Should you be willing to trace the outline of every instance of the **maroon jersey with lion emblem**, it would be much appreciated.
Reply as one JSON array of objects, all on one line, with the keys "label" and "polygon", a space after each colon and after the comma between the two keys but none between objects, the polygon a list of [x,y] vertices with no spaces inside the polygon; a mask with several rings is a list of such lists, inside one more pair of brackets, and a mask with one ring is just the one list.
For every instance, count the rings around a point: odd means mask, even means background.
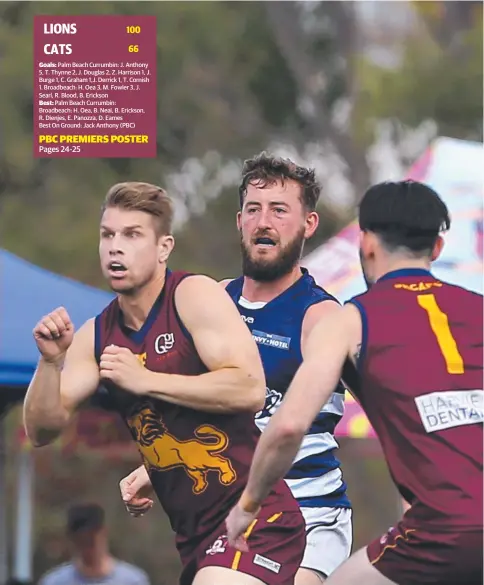
[{"label": "maroon jersey with lion emblem", "polygon": [[[106,386],[111,406],[121,414],[128,426],[149,472],[152,484],[177,536],[178,549],[193,548],[225,520],[228,513],[238,500],[246,483],[254,450],[260,434],[251,413],[229,415],[211,414],[171,404],[159,399],[139,397],[108,382]],[[105,347],[112,344],[130,349],[149,370],[160,373],[196,376],[208,372],[200,358],[190,335],[181,321],[176,309],[174,295],[177,285],[191,273],[167,271],[165,285],[142,328],[137,332],[124,327],[122,313],[116,299],[96,318],[95,350],[98,363]],[[285,483],[280,481],[265,503],[261,515],[269,517],[275,513],[299,510]]]},{"label": "maroon jersey with lion emblem", "polygon": [[408,526],[424,525],[434,527],[440,532],[460,532],[482,530],[483,412],[483,296],[438,280],[428,270],[406,269],[390,273],[382,278],[366,293],[350,300],[360,310],[363,328],[359,366],[361,385],[358,397],[381,442],[392,476],[401,494],[412,506],[406,516]]}]

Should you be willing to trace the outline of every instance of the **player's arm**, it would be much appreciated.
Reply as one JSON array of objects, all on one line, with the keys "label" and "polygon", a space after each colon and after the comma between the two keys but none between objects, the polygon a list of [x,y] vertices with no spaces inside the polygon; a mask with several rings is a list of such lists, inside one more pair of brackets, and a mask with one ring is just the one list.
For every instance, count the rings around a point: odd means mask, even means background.
[{"label": "player's arm", "polygon": [[230,413],[242,411],[256,412],[262,408],[265,400],[265,380],[260,355],[251,334],[230,297],[216,281],[201,275],[196,275],[185,279],[178,286],[175,292],[175,301],[180,318],[192,337],[197,351],[209,372],[196,376],[175,375],[150,372],[150,377],[148,394],[171,403],[203,411],[219,413]]},{"label": "player's arm", "polygon": [[304,436],[317,414],[330,397],[340,378],[345,361],[352,353],[354,335],[358,325],[359,317],[355,312],[354,308],[348,305],[340,309],[331,309],[324,319],[319,319],[312,329],[306,341],[304,360],[297,372],[281,405],[270,421],[266,429],[259,440],[253,460],[248,483],[240,501],[240,506],[249,512],[257,509],[268,495],[276,481],[284,477],[290,468],[299,449]]},{"label": "player's arm", "polygon": [[305,314],[302,326],[301,341],[301,351],[304,360],[307,352],[307,343],[311,333],[315,326],[321,321],[325,324],[332,315],[336,319],[336,315],[341,315],[343,307],[333,300],[325,300],[325,301],[315,304],[309,307]]},{"label": "player's arm", "polygon": [[234,280],[229,278],[230,279],[224,279],[218,282],[219,285],[222,286],[224,289]]},{"label": "player's arm", "polygon": [[64,356],[51,362],[42,356],[28,389],[23,406],[23,417],[25,430],[27,435],[34,446],[41,447],[54,441],[68,424],[76,408],[97,390],[99,379],[99,371],[94,354],[94,320],[89,320],[75,333],[71,344]]}]

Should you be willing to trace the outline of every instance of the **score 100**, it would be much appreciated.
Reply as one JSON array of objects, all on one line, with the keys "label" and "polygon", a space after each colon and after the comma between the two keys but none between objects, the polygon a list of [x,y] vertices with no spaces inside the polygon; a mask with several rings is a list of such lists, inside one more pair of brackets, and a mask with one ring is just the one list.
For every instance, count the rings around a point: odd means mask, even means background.
[{"label": "score 100", "polygon": [[141,33],[141,28],[140,26],[136,26],[128,25],[130,26],[126,26],[126,32],[129,34],[137,34]]}]

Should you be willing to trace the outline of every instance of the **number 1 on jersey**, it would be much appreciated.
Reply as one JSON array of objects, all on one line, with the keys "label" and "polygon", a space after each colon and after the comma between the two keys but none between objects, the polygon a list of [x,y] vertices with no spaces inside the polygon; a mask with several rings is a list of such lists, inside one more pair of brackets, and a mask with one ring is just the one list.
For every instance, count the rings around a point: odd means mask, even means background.
[{"label": "number 1 on jersey", "polygon": [[446,363],[448,373],[453,374],[464,374],[464,365],[462,357],[458,350],[456,342],[450,330],[447,316],[439,307],[433,294],[417,295],[417,300],[420,306],[427,312],[431,328],[435,336],[440,349]]}]

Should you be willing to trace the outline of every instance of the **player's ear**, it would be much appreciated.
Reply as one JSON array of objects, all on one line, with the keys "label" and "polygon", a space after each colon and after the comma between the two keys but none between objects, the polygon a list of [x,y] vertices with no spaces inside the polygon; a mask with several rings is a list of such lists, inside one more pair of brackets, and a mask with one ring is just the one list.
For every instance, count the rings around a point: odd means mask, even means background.
[{"label": "player's ear", "polygon": [[305,238],[307,239],[311,238],[314,234],[319,224],[319,216],[317,212],[314,211],[307,214],[305,222]]},{"label": "player's ear", "polygon": [[241,211],[238,211],[236,217],[237,228],[240,232],[241,226]]},{"label": "player's ear", "polygon": [[174,237],[171,235],[164,235],[159,238],[158,248],[159,248],[158,258],[159,264],[163,263],[167,261],[174,247],[175,243]]},{"label": "player's ear", "polygon": [[375,244],[376,242],[375,235],[371,232],[362,230],[360,233],[360,249],[362,254],[364,258],[367,258],[374,255]]},{"label": "player's ear", "polygon": [[445,244],[444,240],[440,234],[437,238],[432,251],[431,258],[431,262],[435,261],[440,255],[441,254]]}]

